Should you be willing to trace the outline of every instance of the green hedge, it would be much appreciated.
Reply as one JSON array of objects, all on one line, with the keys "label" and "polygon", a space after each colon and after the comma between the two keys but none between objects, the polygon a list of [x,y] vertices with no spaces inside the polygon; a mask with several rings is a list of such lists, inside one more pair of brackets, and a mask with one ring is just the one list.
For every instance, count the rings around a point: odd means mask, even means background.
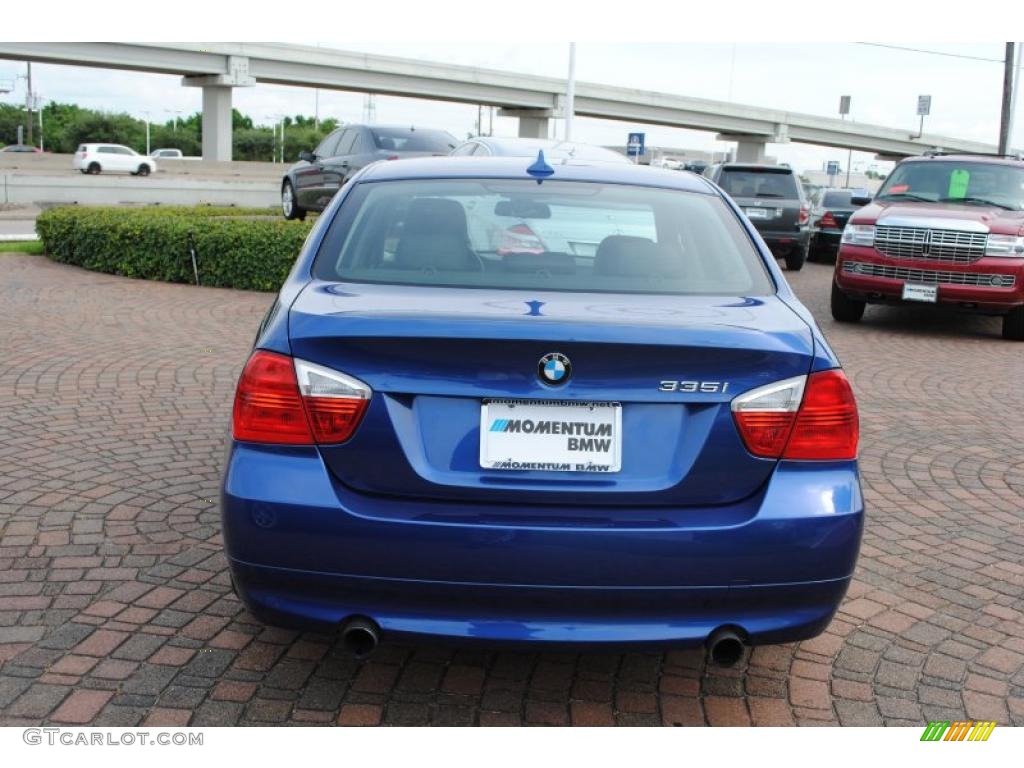
[{"label": "green hedge", "polygon": [[148,207],[144,208],[67,206],[48,209],[37,218],[36,229],[48,256],[55,260],[93,270],[136,278],[193,284],[194,279],[189,249],[189,232],[194,236],[201,285],[265,291],[276,291],[285,279],[311,227],[313,222],[286,221],[270,209],[217,208],[209,206],[187,207]]}]

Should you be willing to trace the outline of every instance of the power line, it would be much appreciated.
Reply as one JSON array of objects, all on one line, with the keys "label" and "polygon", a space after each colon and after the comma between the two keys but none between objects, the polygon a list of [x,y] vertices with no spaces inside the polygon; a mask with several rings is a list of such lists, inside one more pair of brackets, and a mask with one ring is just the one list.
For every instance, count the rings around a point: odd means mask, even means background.
[{"label": "power line", "polygon": [[992,58],[924,49],[893,45],[889,44],[865,42],[857,42],[854,44],[865,46],[876,47],[895,50],[933,55],[954,58],[996,63],[1003,64],[1005,59],[999,58]]}]

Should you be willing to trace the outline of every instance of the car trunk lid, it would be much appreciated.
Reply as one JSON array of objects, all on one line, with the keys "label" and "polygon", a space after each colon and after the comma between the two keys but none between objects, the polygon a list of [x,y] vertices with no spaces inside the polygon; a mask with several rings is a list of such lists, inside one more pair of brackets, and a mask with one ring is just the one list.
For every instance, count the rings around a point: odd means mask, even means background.
[{"label": "car trunk lid", "polygon": [[[289,331],[294,356],[358,377],[375,391],[369,409],[357,434],[345,444],[320,447],[325,462],[339,481],[359,492],[414,498],[559,505],[575,508],[620,504],[724,504],[753,494],[767,478],[776,462],[751,456],[742,445],[728,405],[736,394],[773,381],[808,373],[813,352],[811,329],[776,296],[761,298],[591,294],[348,284],[313,282],[290,308]],[[483,468],[480,455],[481,437],[493,424],[481,425],[483,403],[490,401],[554,401],[617,403],[621,406],[621,469],[610,473]],[[572,374],[562,387],[545,385],[538,368],[542,356],[557,352],[571,361]]]}]

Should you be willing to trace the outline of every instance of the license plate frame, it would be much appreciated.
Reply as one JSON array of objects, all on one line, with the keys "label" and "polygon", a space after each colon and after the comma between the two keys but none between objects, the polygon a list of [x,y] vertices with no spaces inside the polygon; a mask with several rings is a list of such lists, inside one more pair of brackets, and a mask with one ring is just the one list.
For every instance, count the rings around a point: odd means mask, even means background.
[{"label": "license plate frame", "polygon": [[938,286],[934,285],[925,285],[910,283],[904,283],[902,290],[902,299],[906,301],[911,301],[927,303],[936,303],[938,296]]},{"label": "license plate frame", "polygon": [[[600,474],[613,474],[621,471],[622,455],[622,406],[620,402],[543,400],[492,399],[481,402],[479,460],[482,469]],[[573,444],[570,440],[585,441]]]}]

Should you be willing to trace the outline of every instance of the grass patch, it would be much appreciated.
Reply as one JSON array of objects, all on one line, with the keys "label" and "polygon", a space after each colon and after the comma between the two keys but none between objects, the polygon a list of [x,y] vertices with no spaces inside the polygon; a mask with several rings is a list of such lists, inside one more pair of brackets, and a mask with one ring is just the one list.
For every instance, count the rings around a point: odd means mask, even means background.
[{"label": "grass patch", "polygon": [[44,254],[44,247],[42,241],[0,241],[0,253],[13,253]]}]

